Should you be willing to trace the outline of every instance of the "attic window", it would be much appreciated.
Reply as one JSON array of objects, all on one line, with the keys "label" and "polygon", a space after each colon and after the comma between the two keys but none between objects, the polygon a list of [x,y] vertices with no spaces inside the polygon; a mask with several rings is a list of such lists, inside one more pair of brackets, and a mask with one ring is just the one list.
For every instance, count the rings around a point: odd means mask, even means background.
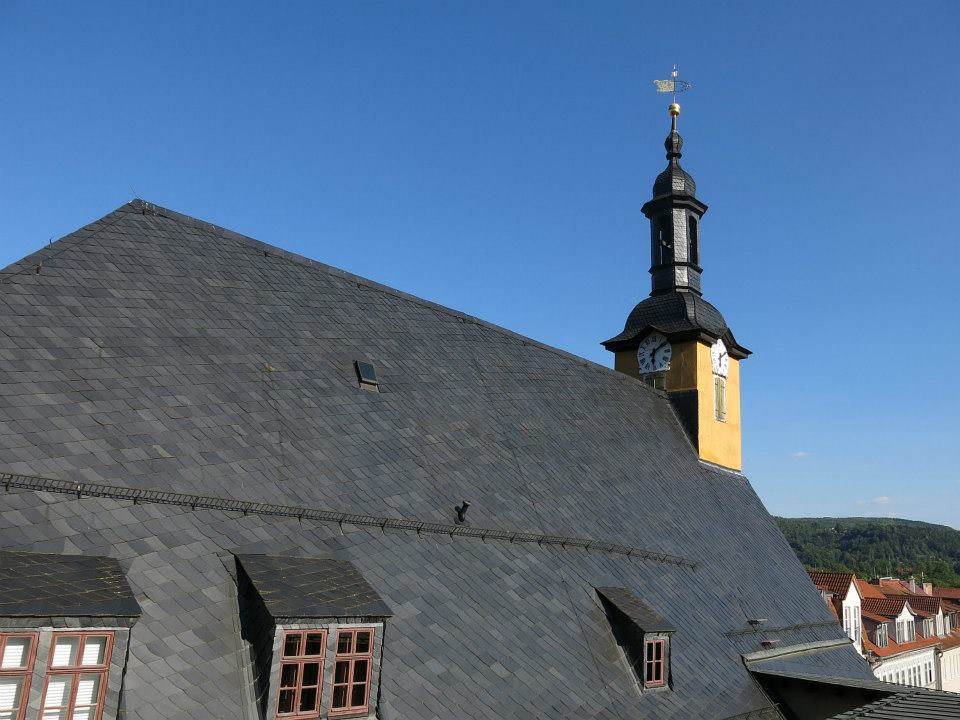
[{"label": "attic window", "polygon": [[376,391],[380,388],[375,368],[373,364],[365,361],[356,360],[354,363],[357,375],[361,388]]},{"label": "attic window", "polygon": [[876,645],[881,648],[887,647],[888,643],[888,633],[887,626],[884,622],[877,625],[876,634]]},{"label": "attic window", "polygon": [[284,634],[280,670],[277,717],[318,717],[323,678],[323,665],[326,643],[326,633],[323,629],[315,631],[291,631]]},{"label": "attic window", "polygon": [[37,641],[37,633],[0,633],[0,718],[21,718],[26,699],[28,697],[30,682],[33,672]]},{"label": "attic window", "polygon": [[666,640],[662,639],[653,639],[645,641],[644,664],[644,687],[658,687],[664,685],[665,681],[666,647]]},{"label": "attic window", "polygon": [[43,696],[42,718],[99,718],[102,713],[114,633],[71,633],[53,635],[53,651],[50,659]]},{"label": "attic window", "polygon": [[365,713],[368,707],[371,673],[373,661],[373,646],[374,628],[354,628],[338,631],[333,684],[333,693],[330,714],[335,715],[361,713]]}]

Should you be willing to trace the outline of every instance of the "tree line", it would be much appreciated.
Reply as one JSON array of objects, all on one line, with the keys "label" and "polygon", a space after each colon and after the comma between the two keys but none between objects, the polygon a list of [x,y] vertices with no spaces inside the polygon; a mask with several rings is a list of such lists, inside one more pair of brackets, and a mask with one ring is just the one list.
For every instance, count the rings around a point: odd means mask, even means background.
[{"label": "tree line", "polygon": [[809,569],[852,571],[867,580],[889,576],[907,578],[913,574],[917,579],[943,586],[960,587],[960,532],[950,527],[906,520],[882,518],[787,518],[777,517],[777,521],[791,546],[803,564]]}]

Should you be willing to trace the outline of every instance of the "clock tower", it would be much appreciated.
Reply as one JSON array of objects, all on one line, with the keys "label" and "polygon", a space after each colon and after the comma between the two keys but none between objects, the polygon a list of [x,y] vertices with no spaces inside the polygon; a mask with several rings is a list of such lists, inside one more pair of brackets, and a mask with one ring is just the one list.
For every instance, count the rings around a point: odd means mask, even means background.
[{"label": "clock tower", "polygon": [[664,143],[668,165],[655,179],[652,198],[641,208],[650,223],[651,293],[632,310],[621,333],[602,344],[615,355],[615,368],[666,392],[702,460],[736,470],[741,470],[740,364],[751,352],[737,342],[721,313],[701,296],[701,220],[708,207],[696,197],[695,179],[679,165],[683,141],[676,127],[681,107],[675,102],[670,105],[671,129]]}]

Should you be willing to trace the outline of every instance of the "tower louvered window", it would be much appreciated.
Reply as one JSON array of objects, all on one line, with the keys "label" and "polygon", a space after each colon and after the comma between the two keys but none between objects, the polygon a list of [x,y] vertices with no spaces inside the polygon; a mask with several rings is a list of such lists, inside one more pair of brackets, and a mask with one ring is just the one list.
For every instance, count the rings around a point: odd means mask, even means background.
[{"label": "tower louvered window", "polygon": [[725,421],[727,412],[726,403],[726,379],[720,376],[714,376],[714,382],[715,418],[719,421]]}]

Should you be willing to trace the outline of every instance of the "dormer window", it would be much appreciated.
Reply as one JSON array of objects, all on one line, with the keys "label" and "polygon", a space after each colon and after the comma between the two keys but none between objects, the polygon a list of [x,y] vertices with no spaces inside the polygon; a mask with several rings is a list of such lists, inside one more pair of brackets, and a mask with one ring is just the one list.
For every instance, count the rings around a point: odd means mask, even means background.
[{"label": "dormer window", "polygon": [[237,555],[242,636],[249,640],[258,669],[257,692],[261,700],[261,716],[268,720],[370,717],[375,714],[384,625],[391,613],[380,597],[351,562],[329,558],[307,558],[255,555]]},{"label": "dormer window", "polygon": [[670,666],[670,638],[675,630],[669,623],[625,588],[604,587],[596,589],[610,624],[614,639],[642,689],[652,691],[669,689],[671,683]]}]

